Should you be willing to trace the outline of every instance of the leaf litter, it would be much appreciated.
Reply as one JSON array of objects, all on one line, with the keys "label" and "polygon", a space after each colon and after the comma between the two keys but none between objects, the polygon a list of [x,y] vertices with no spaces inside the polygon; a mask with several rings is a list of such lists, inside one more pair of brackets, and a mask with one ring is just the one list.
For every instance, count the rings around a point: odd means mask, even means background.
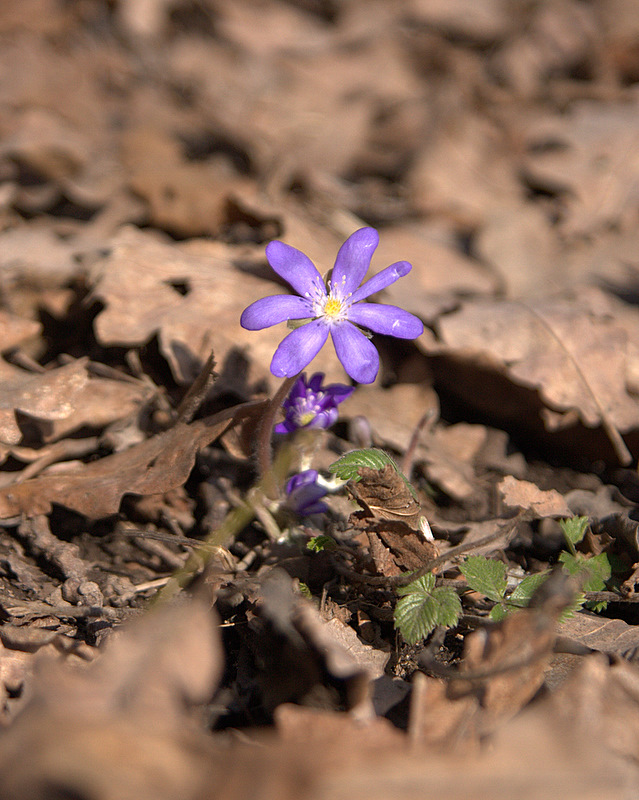
[{"label": "leaf litter", "polygon": [[[639,389],[636,131],[639,33],[633,0],[539,4],[351,0],[347,2],[151,2],[72,4],[33,0],[5,3],[0,12],[0,554],[0,794],[9,797],[189,798],[312,797],[548,797],[635,796],[639,715],[637,658]],[[402,258],[414,264],[412,273],[372,299],[406,308],[428,326],[417,342],[375,336],[382,366],[376,381],[348,397],[332,430],[275,437],[273,476],[256,474],[254,457],[269,396],[278,388],[268,368],[282,329],[247,332],[238,323],[244,307],[285,289],[268,268],[264,246],[276,238],[304,251],[324,274],[342,240],[365,225],[381,232],[372,273]],[[311,466],[322,474],[329,512],[299,518],[288,510],[275,485]],[[312,364],[332,382],[349,382],[335,356],[325,349]],[[564,519],[585,517],[580,536],[566,539]],[[329,466],[351,463],[345,491]],[[374,454],[353,467],[356,447]]]}]

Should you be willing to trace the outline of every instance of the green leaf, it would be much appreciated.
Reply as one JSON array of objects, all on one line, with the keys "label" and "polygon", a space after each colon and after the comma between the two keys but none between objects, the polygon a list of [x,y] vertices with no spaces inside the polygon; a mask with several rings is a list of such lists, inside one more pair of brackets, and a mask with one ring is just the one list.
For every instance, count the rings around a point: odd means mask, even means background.
[{"label": "green leaf", "polygon": [[534,592],[548,579],[550,573],[547,569],[546,571],[529,575],[520,582],[507,599],[508,603],[518,607],[527,607]]},{"label": "green leaf", "polygon": [[589,523],[588,517],[575,516],[571,518],[560,520],[559,523],[569,550],[574,555],[576,551],[575,547],[583,538]]},{"label": "green leaf", "polygon": [[398,629],[407,643],[413,644],[426,637],[437,625],[454,626],[461,615],[461,602],[456,592],[451,587],[441,587],[435,588],[435,575],[429,574],[420,578],[407,586],[398,588],[397,593],[401,596],[397,603],[394,614],[395,625]]},{"label": "green leaf", "polygon": [[503,597],[507,587],[506,568],[503,563],[494,559],[489,559],[482,556],[470,556],[465,559],[460,568],[470,587],[484,595],[495,602],[499,602]]},{"label": "green leaf", "polygon": [[307,549],[316,552],[320,552],[324,550],[334,550],[338,545],[334,538],[327,535],[319,535],[310,539],[309,540],[306,545]]},{"label": "green leaf", "polygon": [[310,589],[306,583],[300,581],[299,584],[299,589],[301,594],[308,599],[312,599],[312,594],[310,590]]},{"label": "green leaf", "polygon": [[559,555],[559,560],[569,574],[578,576],[582,581],[582,589],[585,591],[603,591],[606,587],[606,581],[611,577],[611,567],[607,554],[603,553],[592,557],[587,557],[580,554],[574,555],[564,551]]},{"label": "green leaf", "polygon": [[376,470],[382,470],[387,464],[391,465],[404,481],[414,499],[417,499],[415,490],[402,473],[392,457],[383,450],[376,448],[371,448],[353,451],[344,455],[328,467],[328,471],[337,475],[340,479],[345,481],[352,480],[356,482],[361,479],[357,472],[360,467],[366,467]]},{"label": "green leaf", "polygon": [[509,611],[514,610],[511,608],[509,608],[500,604],[496,604],[491,610],[489,614],[489,618],[493,621],[497,622],[502,620],[508,615]]}]

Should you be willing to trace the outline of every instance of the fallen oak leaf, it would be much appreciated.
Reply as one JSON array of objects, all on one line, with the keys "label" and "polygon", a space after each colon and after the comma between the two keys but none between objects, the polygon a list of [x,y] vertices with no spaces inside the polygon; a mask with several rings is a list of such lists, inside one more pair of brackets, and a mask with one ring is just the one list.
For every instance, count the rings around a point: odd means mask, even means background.
[{"label": "fallen oak leaf", "polygon": [[29,517],[50,512],[53,503],[65,506],[90,518],[100,518],[117,513],[124,494],[162,494],[181,485],[186,481],[194,464],[197,453],[243,419],[260,411],[263,406],[262,400],[236,406],[190,424],[179,423],[133,447],[82,466],[78,471],[39,476],[23,483],[7,487],[0,492],[0,520],[22,514]]}]

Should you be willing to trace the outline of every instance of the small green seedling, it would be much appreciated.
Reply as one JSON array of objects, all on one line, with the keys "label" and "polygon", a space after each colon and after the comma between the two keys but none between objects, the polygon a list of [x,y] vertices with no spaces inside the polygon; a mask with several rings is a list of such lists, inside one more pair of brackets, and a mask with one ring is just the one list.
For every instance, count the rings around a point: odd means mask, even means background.
[{"label": "small green seedling", "polygon": [[461,601],[455,590],[449,587],[436,587],[436,577],[430,573],[403,587],[398,588],[397,592],[400,597],[395,607],[394,616],[395,626],[407,643],[414,644],[427,636],[437,626],[453,627],[461,615]]},{"label": "small green seedling", "polygon": [[[504,618],[508,613],[528,605],[533,594],[550,575],[548,570],[525,577],[511,592],[507,591],[506,567],[502,562],[480,556],[468,556],[459,568],[472,589],[484,595],[495,603],[489,614],[490,618],[496,621]],[[568,573],[577,577],[581,581],[582,590],[575,598],[574,603],[562,614],[562,620],[571,616],[587,602],[583,591],[600,591],[606,589],[606,581],[610,578],[611,569],[607,554],[588,556],[577,552],[576,546],[584,537],[588,524],[587,517],[573,517],[559,522],[568,549],[560,554],[559,561]],[[606,607],[605,603],[586,604],[591,610],[599,611]]]}]

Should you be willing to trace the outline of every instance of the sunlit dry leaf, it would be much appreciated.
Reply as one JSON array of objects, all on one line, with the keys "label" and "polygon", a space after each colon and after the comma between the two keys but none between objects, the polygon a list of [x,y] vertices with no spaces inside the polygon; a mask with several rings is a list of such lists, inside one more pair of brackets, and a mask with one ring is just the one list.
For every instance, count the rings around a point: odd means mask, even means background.
[{"label": "sunlit dry leaf", "polygon": [[85,360],[78,360],[58,368],[38,373],[29,373],[0,360],[0,370],[3,380],[3,388],[0,392],[0,439],[9,444],[16,444],[23,438],[16,417],[16,412],[29,418],[39,431],[43,442],[56,441],[72,432],[86,426],[97,430],[116,420],[125,418],[139,408],[151,391],[146,384],[89,377]]},{"label": "sunlit dry leaf", "polygon": [[0,347],[3,353],[10,350],[28,339],[35,336],[40,333],[42,328],[41,323],[34,320],[25,319],[16,315],[0,310]]},{"label": "sunlit dry leaf", "polygon": [[2,391],[0,395],[0,440],[8,444],[18,444],[22,435],[15,416],[16,411],[26,414],[37,420],[50,421],[67,419],[73,414],[89,379],[84,362],[79,361],[51,370],[40,373],[29,373],[0,360],[0,373],[2,377]]},{"label": "sunlit dry leaf", "polygon": [[[141,128],[127,133],[123,143],[123,159],[133,191],[148,203],[150,219],[155,226],[180,237],[218,234],[226,219],[225,213],[230,192],[240,187],[247,180],[236,173],[228,162],[220,157],[206,160],[188,161],[183,155],[178,141],[156,128]],[[163,169],[158,172],[157,163],[163,163]]]},{"label": "sunlit dry leaf", "polygon": [[571,512],[562,495],[555,490],[542,490],[534,484],[528,481],[518,480],[511,476],[505,476],[498,486],[505,504],[512,507],[518,507],[532,512],[535,517],[572,517]]},{"label": "sunlit dry leaf", "polygon": [[594,650],[621,655],[639,663],[639,628],[635,625],[631,625],[621,619],[608,619],[582,610],[560,624],[558,631],[560,635]]},{"label": "sunlit dry leaf", "polygon": [[210,418],[202,419],[190,425],[179,423],[168,430],[128,449],[80,466],[77,471],[40,476],[0,491],[0,519],[21,514],[29,516],[49,513],[52,503],[60,504],[92,518],[104,517],[117,512],[124,494],[161,494],[183,484],[192,469],[197,453],[233,424],[234,414],[239,418],[244,413],[250,413],[253,404],[229,410]]},{"label": "sunlit dry leaf", "polygon": [[635,331],[632,321],[639,312],[628,310],[629,320],[617,320],[613,304],[600,292],[591,292],[577,301],[557,299],[531,302],[526,304],[480,300],[465,304],[461,309],[440,319],[438,326],[441,344],[436,350],[460,358],[480,359],[485,367],[504,374],[517,384],[538,389],[547,406],[558,411],[576,410],[586,426],[594,427],[603,423],[603,416],[623,433],[639,426],[639,399],[628,391],[627,368],[635,359],[632,343]]},{"label": "sunlit dry leaf", "polygon": [[[635,158],[639,141],[637,133],[639,123],[639,99],[635,96],[618,104],[584,101],[574,104],[567,113],[537,121],[528,128],[529,152],[526,162],[526,170],[532,183],[550,191],[566,193],[565,207],[566,213],[562,226],[567,234],[588,234],[610,224],[624,228],[634,224],[634,212],[639,195],[638,188],[639,174]],[[547,142],[553,143],[553,147],[542,147]]]},{"label": "sunlit dry leaf", "polygon": [[[217,242],[199,248],[196,255],[191,255],[188,250],[132,228],[124,228],[116,238],[110,254],[93,267],[91,275],[94,285],[94,294],[106,305],[95,321],[96,335],[103,345],[140,346],[157,334],[161,350],[178,381],[184,384],[194,380],[213,348],[219,373],[223,374],[228,362],[233,364],[233,356],[244,360],[244,376],[237,367],[236,380],[244,379],[244,391],[250,382],[267,374],[272,355],[286,330],[278,326],[257,332],[244,330],[239,323],[241,312],[251,302],[267,294],[287,293],[285,289],[269,281],[261,280],[232,266],[232,262],[244,258],[263,259],[263,249],[233,247]],[[328,348],[324,348],[314,362],[314,367],[330,375],[343,376]]]}]

